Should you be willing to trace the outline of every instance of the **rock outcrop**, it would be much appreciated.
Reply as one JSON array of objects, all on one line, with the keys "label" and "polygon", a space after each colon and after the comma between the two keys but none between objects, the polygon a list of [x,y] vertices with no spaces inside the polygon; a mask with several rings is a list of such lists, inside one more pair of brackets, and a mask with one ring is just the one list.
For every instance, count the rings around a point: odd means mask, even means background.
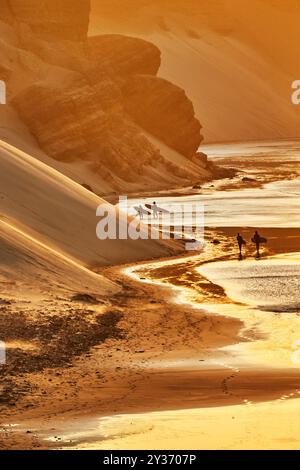
[{"label": "rock outcrop", "polygon": [[8,43],[0,44],[0,50],[5,59],[2,64],[2,72],[8,80],[10,102],[18,111],[21,118],[46,154],[59,162],[82,165],[87,176],[83,179],[81,173],[76,174],[81,183],[95,186],[94,176],[98,175],[105,187],[112,191],[127,190],[129,182],[135,191],[145,187],[146,182],[155,189],[169,187],[171,183],[185,185],[208,177],[204,159],[194,158],[201,140],[200,125],[194,115],[193,105],[180,88],[156,76],[161,60],[159,48],[144,40],[120,35],[106,35],[90,38],[86,36],[90,4],[89,0],[81,0],[75,3],[65,0],[22,1],[12,0],[6,3],[8,28],[15,32],[15,38]]},{"label": "rock outcrop", "polygon": [[133,75],[137,74],[156,75],[159,69],[161,62],[161,52],[156,46],[149,42],[141,39],[114,34],[110,35],[104,35],[92,37],[88,39],[88,54],[92,63],[101,65],[111,69],[116,75]]},{"label": "rock outcrop", "polygon": [[[120,90],[107,78],[106,82],[102,82],[96,86],[80,84],[76,87],[61,90],[40,85],[34,85],[17,96],[16,105],[21,115],[37,138],[42,148],[55,159],[66,162],[83,161],[95,170],[99,171],[112,181],[114,175],[125,181],[134,180],[144,164],[155,161],[159,157],[159,153],[127,118],[122,110]],[[131,170],[135,162],[135,171]]]},{"label": "rock outcrop", "polygon": [[195,117],[193,106],[191,102],[186,96],[184,91],[178,87],[163,79],[156,77],[139,75],[128,79],[122,88],[125,101],[125,106],[126,110],[138,124],[179,152],[188,157],[193,157],[201,142],[202,138],[200,132],[201,127],[199,122]]}]

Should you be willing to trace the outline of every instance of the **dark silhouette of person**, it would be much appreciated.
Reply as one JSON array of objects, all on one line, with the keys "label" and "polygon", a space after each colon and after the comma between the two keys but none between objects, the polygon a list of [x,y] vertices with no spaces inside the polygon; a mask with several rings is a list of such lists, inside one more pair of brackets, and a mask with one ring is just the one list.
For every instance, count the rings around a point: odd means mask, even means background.
[{"label": "dark silhouette of person", "polygon": [[261,238],[258,232],[259,231],[255,231],[255,233],[253,237],[253,239],[252,239],[256,246],[257,256],[258,257],[260,257],[260,248]]},{"label": "dark silhouette of person", "polygon": [[152,205],[153,215],[154,219],[157,219],[158,217],[158,211],[159,213],[158,208],[156,202],[154,201]]},{"label": "dark silhouette of person", "polygon": [[239,250],[240,258],[242,255],[242,249],[243,245],[247,244],[246,243],[242,236],[241,236],[239,232],[237,235],[237,240],[239,248]]}]

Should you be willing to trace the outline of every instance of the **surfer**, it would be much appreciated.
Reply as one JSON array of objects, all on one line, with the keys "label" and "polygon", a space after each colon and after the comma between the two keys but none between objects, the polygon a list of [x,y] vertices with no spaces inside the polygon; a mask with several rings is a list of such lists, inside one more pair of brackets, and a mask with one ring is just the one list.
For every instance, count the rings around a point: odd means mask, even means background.
[{"label": "surfer", "polygon": [[143,220],[144,216],[144,211],[142,205],[140,204],[137,209],[140,219],[141,220]]},{"label": "surfer", "polygon": [[158,214],[159,212],[158,207],[155,201],[154,201],[152,205],[153,216],[155,220],[156,219],[158,218]]},{"label": "surfer", "polygon": [[237,235],[237,240],[239,248],[239,253],[241,257],[242,255],[242,249],[243,245],[246,245],[246,243],[242,236],[241,236],[239,232]]},{"label": "surfer", "polygon": [[257,255],[257,257],[260,257],[260,249],[261,237],[258,232],[259,231],[255,231],[255,233],[252,239],[253,243],[255,243],[256,247]]}]

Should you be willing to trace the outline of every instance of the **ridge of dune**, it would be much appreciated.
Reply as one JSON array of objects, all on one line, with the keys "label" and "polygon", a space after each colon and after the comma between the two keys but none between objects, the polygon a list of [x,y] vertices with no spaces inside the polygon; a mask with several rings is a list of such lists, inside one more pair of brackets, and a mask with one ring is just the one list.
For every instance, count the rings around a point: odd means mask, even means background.
[{"label": "ridge of dune", "polygon": [[296,79],[300,64],[296,52],[300,41],[299,24],[300,13],[299,2],[292,0],[283,2],[275,0],[207,0],[200,2],[196,0],[124,0],[124,6],[128,12],[125,19],[120,12],[117,0],[92,0],[92,8],[89,35],[104,34],[108,31],[118,34],[133,35],[149,41],[156,45],[162,52],[162,60],[159,75],[184,89],[194,104],[196,114],[202,125],[205,142],[268,140],[282,138],[293,138],[299,136],[299,126],[300,108],[291,104],[291,84]]},{"label": "ridge of dune", "polygon": [[20,290],[23,295],[28,291],[36,291],[48,292],[49,286],[57,292],[64,291],[79,292],[84,289],[84,292],[96,294],[107,295],[117,292],[118,288],[115,284],[99,274],[97,274],[65,255],[52,249],[47,245],[29,235],[17,228],[12,224],[0,219],[0,240],[1,262],[2,266],[0,280],[0,284],[5,285],[9,292],[9,286],[11,286],[11,290],[16,296],[16,291]]},{"label": "ridge of dune", "polygon": [[[1,218],[40,242],[70,259],[69,261],[79,263],[86,267],[93,268],[106,265],[127,263],[137,260],[167,255],[174,252],[167,242],[152,240],[98,240],[96,236],[96,225],[99,220],[96,216],[96,208],[105,201],[52,168],[5,142],[0,141],[0,208]],[[121,219],[125,221],[125,215],[120,214]],[[113,206],[108,205],[111,211],[115,210]]]}]

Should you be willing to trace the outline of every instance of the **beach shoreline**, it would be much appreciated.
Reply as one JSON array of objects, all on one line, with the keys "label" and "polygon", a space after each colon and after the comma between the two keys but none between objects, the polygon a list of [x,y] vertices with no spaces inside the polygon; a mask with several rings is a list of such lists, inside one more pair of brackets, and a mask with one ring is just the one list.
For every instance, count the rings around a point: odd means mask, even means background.
[{"label": "beach shoreline", "polygon": [[[197,302],[231,302],[221,288],[200,277],[196,279],[194,269],[202,263],[225,259],[234,259],[238,256],[234,236],[236,229],[209,230],[206,235],[207,250],[205,254],[188,255],[166,260],[157,260],[132,266],[105,268],[104,276],[121,284],[124,289],[111,300],[115,310],[123,315],[118,326],[122,332],[122,338],[108,339],[72,361],[71,365],[25,375],[22,380],[30,384],[32,392],[9,410],[3,410],[1,415],[2,439],[4,448],[56,448],[62,446],[64,432],[81,420],[127,413],[139,413],[163,410],[226,406],[240,404],[247,399],[256,402],[272,400],[287,394],[296,388],[299,375],[297,371],[271,370],[250,367],[237,373],[224,360],[227,353],[221,352],[220,348],[243,341],[239,334],[243,326],[242,320],[207,313],[203,310],[197,310],[184,299],[178,297],[178,292],[187,289],[188,296],[197,296]],[[269,239],[268,250],[263,256],[278,254],[286,250],[293,252],[300,241],[300,229],[266,229],[262,232]],[[128,277],[130,268],[138,272],[139,280]],[[292,242],[286,247],[281,244],[288,232]],[[252,229],[243,229],[244,235],[250,233]],[[6,426],[16,422],[16,427]],[[212,242],[218,240],[218,245]]]},{"label": "beach shoreline", "polygon": [[[0,449],[53,449],[77,444],[63,441],[70,428],[89,426],[100,418],[111,419],[121,414],[160,412],[164,410],[218,408],[238,406],[249,398],[255,402],[274,400],[294,390],[298,379],[297,371],[280,369],[274,370],[252,364],[242,368],[228,360],[232,355],[225,347],[237,345],[246,340],[242,333],[244,326],[243,318],[226,316],[208,308],[212,305],[224,306],[233,303],[222,287],[201,276],[197,268],[206,263],[239,259],[235,233],[240,232],[247,241],[245,253],[246,259],[255,258],[255,247],[250,241],[256,227],[248,227],[241,221],[238,226],[213,228],[213,224],[205,228],[206,249],[202,252],[184,252],[184,240],[176,242],[178,255],[154,258],[129,264],[86,269],[86,289],[78,296],[81,279],[79,275],[73,285],[66,283],[66,287],[57,282],[54,287],[27,291],[27,284],[3,282],[0,302],[3,340],[7,343],[8,366],[2,367],[2,391],[0,432]],[[294,150],[288,151],[280,146],[278,154],[267,148],[268,164],[259,156],[243,158],[241,148],[234,157],[222,159],[222,165],[228,167],[234,159],[234,165],[242,171],[236,179],[219,180],[208,184],[204,192],[216,195],[216,216],[219,210],[219,202],[229,189],[256,189],[267,182],[287,179],[294,161]],[[262,258],[299,251],[300,228],[265,228],[261,225],[259,230],[269,241],[262,251]],[[89,438],[83,431],[78,440],[81,446],[89,446]],[[253,342],[259,338],[259,332],[255,329],[246,335]],[[104,282],[114,287],[114,291],[105,295]],[[239,209],[232,220],[238,220]],[[198,188],[193,193],[202,197]],[[253,182],[253,166],[257,170]],[[250,178],[241,181],[242,174]],[[285,163],[287,152],[289,164]],[[183,196],[185,189],[177,194]]]}]

